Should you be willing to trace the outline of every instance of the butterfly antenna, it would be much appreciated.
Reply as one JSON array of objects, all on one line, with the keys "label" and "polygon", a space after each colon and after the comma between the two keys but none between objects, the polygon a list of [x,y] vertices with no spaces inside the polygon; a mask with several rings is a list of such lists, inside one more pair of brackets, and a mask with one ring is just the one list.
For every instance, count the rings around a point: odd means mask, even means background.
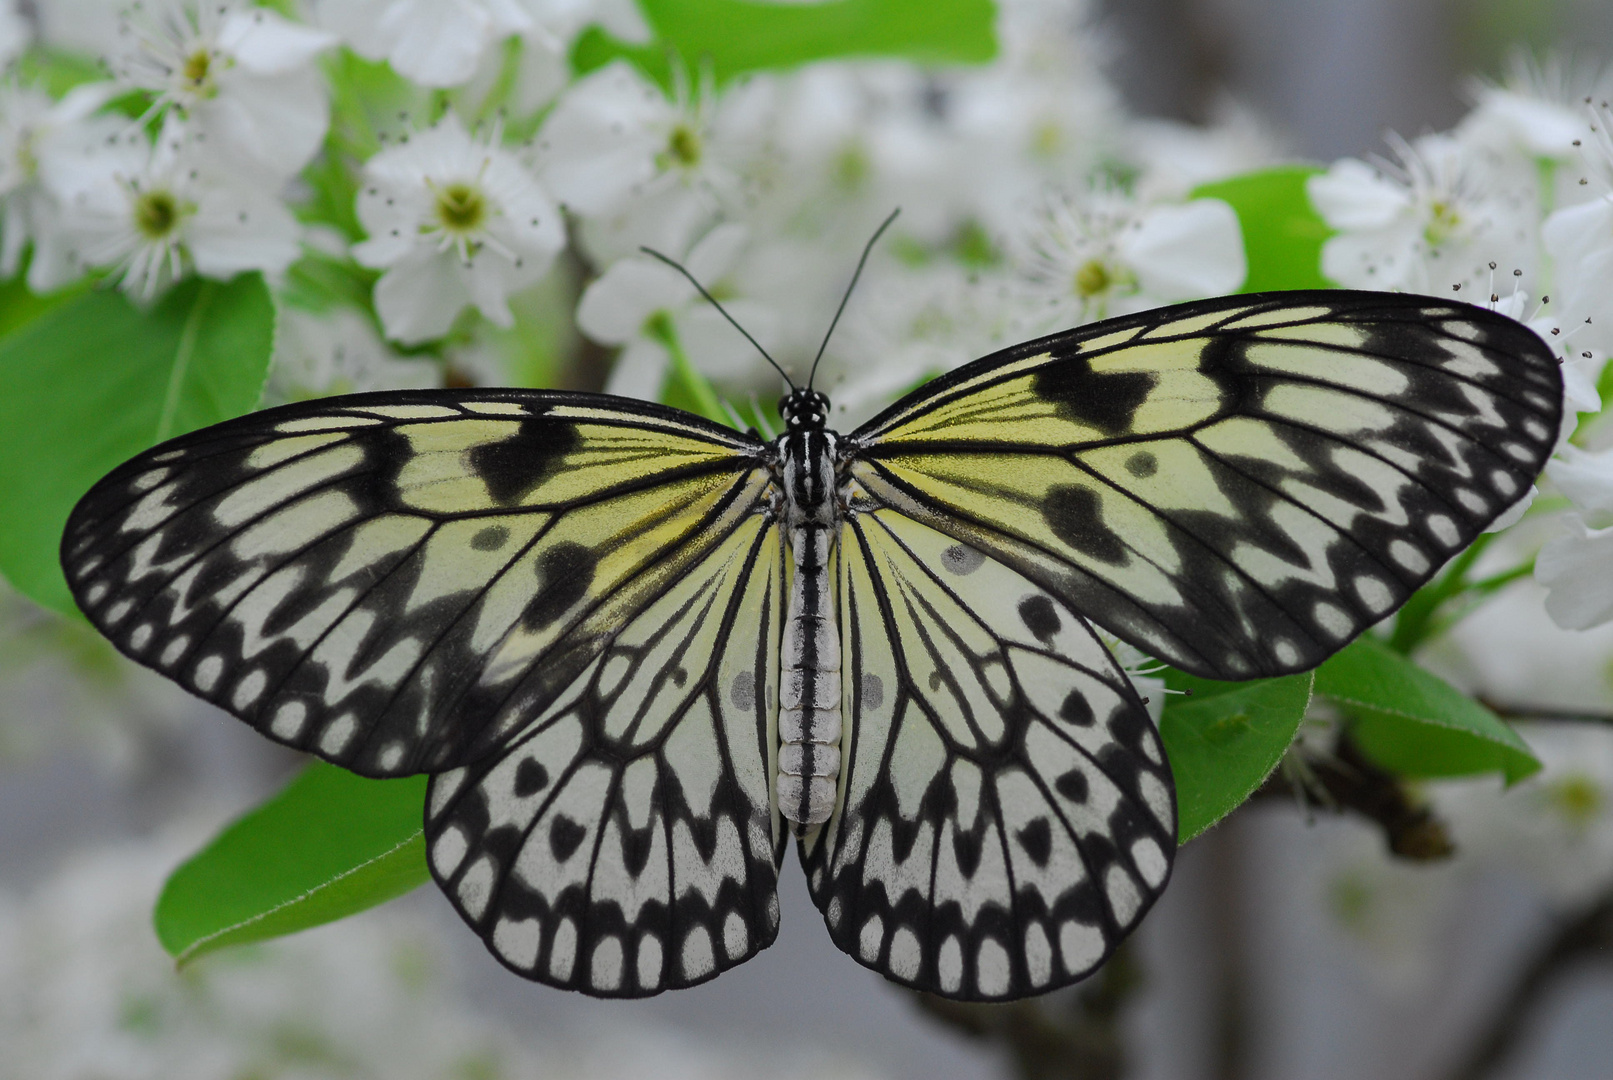
[{"label": "butterfly antenna", "polygon": [[867,242],[851,279],[817,353],[810,372],[807,387],[811,388],[818,364],[845,308],[875,244],[900,213],[899,207],[886,218]]},{"label": "butterfly antenna", "polygon": [[735,329],[748,340],[769,363],[785,380],[792,390],[797,388],[786,372],[749,332],[744,329],[723,307],[720,303],[684,266],[667,256],[650,248],[641,246],[640,251],[659,260],[674,269],[690,282],[705,299],[712,304]]}]

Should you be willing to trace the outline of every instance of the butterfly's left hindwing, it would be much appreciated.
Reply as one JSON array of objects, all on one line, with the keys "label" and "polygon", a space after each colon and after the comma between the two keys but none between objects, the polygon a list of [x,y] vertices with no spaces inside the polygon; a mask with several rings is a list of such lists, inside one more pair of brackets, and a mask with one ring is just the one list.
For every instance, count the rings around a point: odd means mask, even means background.
[{"label": "butterfly's left hindwing", "polygon": [[995,559],[888,509],[852,515],[842,532],[838,552],[845,724],[839,804],[829,822],[802,843],[809,885],[837,944],[860,961],[909,986],[961,999],[997,1000],[1050,990],[1086,975],[1103,961],[1163,890],[1175,850],[1175,809],[1169,768],[1146,708],[1088,624],[1059,599]]},{"label": "butterfly's left hindwing", "polygon": [[1242,680],[1309,669],[1391,612],[1528,489],[1556,445],[1562,410],[1560,362],[1536,335],[1512,319],[1473,306],[1399,294],[1326,291],[1219,298],[1104,322],[1005,350],[927,384],[852,435],[849,472],[880,501],[1002,558],[1104,628],[1158,658],[1205,677]]},{"label": "butterfly's left hindwing", "polygon": [[491,390],[358,395],[267,410],[185,436],[140,455],[99,482],[74,509],[62,541],[63,569],[81,609],[121,650],[282,742],[372,777],[434,772],[466,764],[493,751],[595,658],[623,623],[682,577],[762,505],[768,482],[757,442],[673,410],[590,395]]},{"label": "butterfly's left hindwing", "polygon": [[757,514],[626,626],[580,676],[519,730],[502,756],[433,777],[427,800],[427,841],[432,873],[457,908],[503,962],[525,977],[601,996],[641,996],[706,981],[772,943],[778,927],[776,867],[783,836],[773,799],[783,563],[779,531]]}]

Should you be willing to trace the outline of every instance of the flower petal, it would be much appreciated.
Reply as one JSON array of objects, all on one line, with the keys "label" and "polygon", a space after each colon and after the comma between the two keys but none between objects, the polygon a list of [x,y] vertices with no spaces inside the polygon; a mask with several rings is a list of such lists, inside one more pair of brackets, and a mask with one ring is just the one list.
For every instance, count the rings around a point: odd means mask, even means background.
[{"label": "flower petal", "polygon": [[1165,205],[1148,210],[1134,227],[1123,232],[1115,245],[1122,260],[1136,273],[1140,288],[1151,298],[1168,301],[1220,295],[1236,291],[1248,274],[1241,230],[1236,214],[1226,202],[1216,199],[1198,199],[1183,205]]}]

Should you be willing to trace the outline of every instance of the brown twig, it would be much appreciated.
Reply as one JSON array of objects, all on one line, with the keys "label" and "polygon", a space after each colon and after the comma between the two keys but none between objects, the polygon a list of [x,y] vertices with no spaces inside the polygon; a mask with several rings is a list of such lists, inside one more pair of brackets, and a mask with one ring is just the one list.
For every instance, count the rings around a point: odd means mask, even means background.
[{"label": "brown twig", "polygon": [[1255,794],[1260,798],[1279,797],[1298,800],[1308,807],[1356,813],[1382,827],[1390,852],[1411,861],[1435,861],[1454,855],[1455,846],[1444,823],[1393,774],[1372,763],[1346,734],[1341,734],[1329,755],[1306,755],[1299,761],[1307,780],[1297,782],[1282,770],[1277,770]]}]

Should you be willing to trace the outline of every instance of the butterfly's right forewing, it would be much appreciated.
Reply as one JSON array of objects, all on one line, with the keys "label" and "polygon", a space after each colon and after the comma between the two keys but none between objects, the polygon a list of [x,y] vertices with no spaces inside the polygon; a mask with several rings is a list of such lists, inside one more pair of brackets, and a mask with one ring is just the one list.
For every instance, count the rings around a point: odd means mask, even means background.
[{"label": "butterfly's right forewing", "polygon": [[672,410],[583,395],[497,391],[361,394],[254,414],[163,444],[106,476],[75,508],[63,539],[62,564],[80,608],[124,652],[279,740],[371,777],[440,771],[483,757],[544,708],[596,658],[618,628],[754,516],[769,484],[756,442]]}]

